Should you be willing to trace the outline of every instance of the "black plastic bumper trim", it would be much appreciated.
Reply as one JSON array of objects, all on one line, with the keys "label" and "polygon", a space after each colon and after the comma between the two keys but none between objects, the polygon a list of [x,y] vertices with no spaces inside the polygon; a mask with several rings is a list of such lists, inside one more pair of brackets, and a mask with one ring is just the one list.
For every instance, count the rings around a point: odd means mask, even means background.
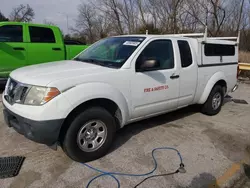
[{"label": "black plastic bumper trim", "polygon": [[50,146],[54,145],[58,140],[61,127],[63,123],[64,119],[51,120],[41,121],[36,121],[28,119],[14,113],[5,107],[3,110],[4,117],[5,121],[9,127],[13,127],[18,133],[23,135],[27,138],[38,143],[44,144]]}]

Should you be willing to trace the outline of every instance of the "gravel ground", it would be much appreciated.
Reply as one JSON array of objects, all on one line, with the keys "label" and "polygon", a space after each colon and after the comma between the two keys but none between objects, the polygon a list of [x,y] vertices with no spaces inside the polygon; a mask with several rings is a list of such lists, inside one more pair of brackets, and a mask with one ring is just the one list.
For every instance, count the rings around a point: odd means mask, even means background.
[{"label": "gravel ground", "polygon": [[[250,105],[239,104],[233,103],[231,98],[227,98],[220,114],[216,116],[211,117],[203,115],[194,108],[190,107],[168,114],[153,118],[129,125],[117,133],[117,137],[109,154],[101,159],[88,163],[94,166],[109,171],[116,171],[130,173],[142,173],[150,171],[153,166],[151,156],[151,150],[157,147],[174,147],[180,151],[183,157],[187,172],[188,173],[153,179],[147,181],[139,187],[170,188],[201,188],[210,186],[217,187],[221,185],[213,184],[217,178],[221,177],[234,163],[238,163],[249,156],[245,149],[250,146]],[[14,131],[13,129],[7,127],[3,119],[2,113],[0,113],[0,156],[22,155],[27,157],[19,174],[16,178],[0,179],[0,187],[5,188],[9,187],[14,188],[32,188],[43,187],[72,188],[85,187],[90,179],[99,173],[88,169],[81,164],[72,161],[63,153],[61,149],[54,151],[43,145],[38,144],[28,140]],[[157,153],[158,167],[156,174],[175,171],[179,166],[179,160],[175,152],[169,151],[161,151]],[[237,92],[230,96],[236,99],[244,99],[250,104],[250,85],[241,84]],[[110,177],[104,177],[93,182],[92,187],[114,188],[118,186]],[[118,177],[123,188],[133,187],[144,178],[128,177]],[[0,105],[0,110],[2,110],[2,105]]]}]

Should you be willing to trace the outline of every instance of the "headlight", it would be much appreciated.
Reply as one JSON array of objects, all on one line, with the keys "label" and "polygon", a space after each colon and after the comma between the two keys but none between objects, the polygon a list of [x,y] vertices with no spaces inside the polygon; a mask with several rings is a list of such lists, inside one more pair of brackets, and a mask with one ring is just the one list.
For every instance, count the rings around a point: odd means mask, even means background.
[{"label": "headlight", "polygon": [[25,98],[24,103],[24,104],[31,105],[42,105],[46,103],[61,93],[60,92],[57,88],[51,88],[36,86],[32,86]]}]

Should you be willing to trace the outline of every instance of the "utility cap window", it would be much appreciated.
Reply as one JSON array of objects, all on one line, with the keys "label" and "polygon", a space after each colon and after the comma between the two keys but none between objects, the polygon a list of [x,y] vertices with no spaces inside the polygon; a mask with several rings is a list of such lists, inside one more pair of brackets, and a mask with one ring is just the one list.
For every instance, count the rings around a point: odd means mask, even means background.
[{"label": "utility cap window", "polygon": [[29,27],[30,39],[32,43],[55,43],[55,37],[53,32],[52,29],[48,28],[39,27],[31,26]]},{"label": "utility cap window", "polygon": [[205,55],[208,56],[234,56],[235,54],[235,45],[231,45],[217,44],[212,44],[206,43],[205,46]]},{"label": "utility cap window", "polygon": [[0,29],[0,42],[23,42],[23,27],[20,25],[4,25],[6,26],[1,26]]}]

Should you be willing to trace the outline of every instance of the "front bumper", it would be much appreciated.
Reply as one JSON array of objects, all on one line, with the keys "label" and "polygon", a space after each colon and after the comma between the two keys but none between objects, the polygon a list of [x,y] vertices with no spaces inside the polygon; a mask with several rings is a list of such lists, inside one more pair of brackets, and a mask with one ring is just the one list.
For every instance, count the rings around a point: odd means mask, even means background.
[{"label": "front bumper", "polygon": [[3,111],[5,121],[9,127],[13,127],[17,132],[23,135],[27,138],[33,141],[50,146],[54,145],[58,140],[61,127],[63,123],[64,119],[52,120],[40,121],[36,121],[28,119],[14,113],[5,107]]}]

